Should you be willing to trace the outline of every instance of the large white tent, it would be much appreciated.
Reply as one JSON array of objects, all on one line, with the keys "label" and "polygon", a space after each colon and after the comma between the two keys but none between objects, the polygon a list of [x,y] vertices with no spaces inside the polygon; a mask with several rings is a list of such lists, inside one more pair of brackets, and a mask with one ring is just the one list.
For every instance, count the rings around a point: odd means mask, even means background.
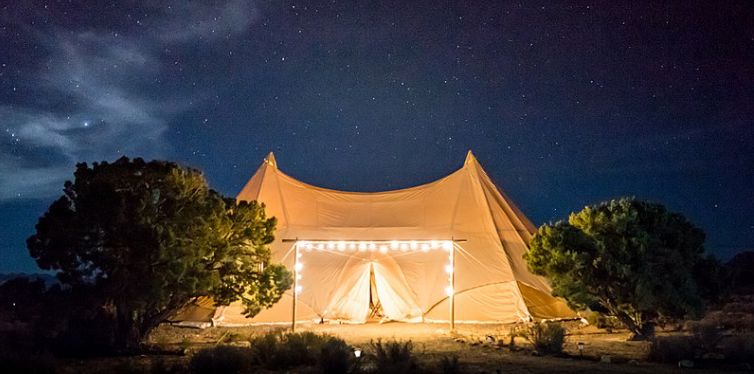
[{"label": "large white tent", "polygon": [[215,308],[209,300],[200,300],[194,306],[179,313],[175,320],[216,325],[236,325],[274,323],[292,323],[294,312],[296,323],[309,322],[363,323],[372,318],[411,322],[512,322],[572,317],[576,314],[561,300],[551,296],[547,280],[528,271],[522,257],[526,252],[535,227],[492,181],[470,151],[462,168],[434,182],[406,189],[371,193],[337,191],[313,186],[295,179],[280,170],[271,152],[237,197],[241,200],[256,200],[265,203],[267,214],[278,218],[275,242],[271,243],[272,259],[295,271],[296,284],[275,306],[250,319],[244,317],[239,304]]}]

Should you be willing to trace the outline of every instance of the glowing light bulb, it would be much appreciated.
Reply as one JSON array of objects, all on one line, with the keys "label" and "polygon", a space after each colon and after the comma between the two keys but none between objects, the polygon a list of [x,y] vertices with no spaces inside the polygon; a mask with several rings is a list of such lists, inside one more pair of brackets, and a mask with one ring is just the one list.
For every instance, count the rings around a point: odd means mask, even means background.
[{"label": "glowing light bulb", "polygon": [[454,293],[454,289],[451,287],[449,286],[445,288],[445,292],[447,296],[452,296]]},{"label": "glowing light bulb", "polygon": [[303,267],[303,264],[299,262],[297,262],[294,267],[296,271],[301,271]]},{"label": "glowing light bulb", "polygon": [[335,243],[333,242],[328,242],[327,244],[327,248],[331,250],[334,249],[335,249]]},{"label": "glowing light bulb", "polygon": [[452,241],[443,241],[442,245],[443,249],[449,251],[453,249],[453,245]]},{"label": "glowing light bulb", "polygon": [[346,246],[346,243],[343,241],[339,241],[337,245],[338,250],[342,251],[345,250]]},{"label": "glowing light bulb", "polygon": [[297,273],[296,278],[298,280],[302,280],[302,275],[299,273]]},{"label": "glowing light bulb", "polygon": [[361,349],[357,348],[355,349],[354,350],[354,355],[356,358],[360,358],[362,353]]},{"label": "glowing light bulb", "polygon": [[430,249],[430,245],[426,243],[423,243],[421,246],[422,253],[423,252],[428,252]]},{"label": "glowing light bulb", "polygon": [[370,242],[368,245],[368,249],[373,252],[374,251],[376,250],[376,245],[374,243]]},{"label": "glowing light bulb", "polygon": [[449,264],[445,266],[445,269],[446,273],[451,274],[453,273],[453,266],[450,264]]},{"label": "glowing light bulb", "polygon": [[359,242],[359,250],[363,252],[364,251],[366,251],[367,247],[367,243],[363,242]]},{"label": "glowing light bulb", "polygon": [[322,243],[318,243],[320,244],[317,244],[317,248],[316,249],[321,251],[322,250],[324,249],[324,245]]},{"label": "glowing light bulb", "polygon": [[356,244],[354,242],[350,242],[348,246],[348,247],[350,250],[354,250],[356,248]]},{"label": "glowing light bulb", "polygon": [[418,248],[418,244],[414,241],[411,241],[409,245],[412,250],[416,250]]},{"label": "glowing light bulb", "polygon": [[380,253],[383,253],[384,254],[388,252],[388,246],[386,245],[381,245],[379,249]]},{"label": "glowing light bulb", "polygon": [[295,292],[297,295],[302,293],[302,286],[298,285],[300,286],[296,286],[295,291]]},{"label": "glowing light bulb", "polygon": [[401,243],[400,246],[401,251],[405,251],[409,249],[409,247],[407,243]]}]

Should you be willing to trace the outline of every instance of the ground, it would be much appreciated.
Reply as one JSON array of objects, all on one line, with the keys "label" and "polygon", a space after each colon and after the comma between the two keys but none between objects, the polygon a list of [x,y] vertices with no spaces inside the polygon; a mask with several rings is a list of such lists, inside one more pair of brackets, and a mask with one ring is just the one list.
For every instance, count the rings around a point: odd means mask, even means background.
[{"label": "ground", "polygon": [[[355,347],[368,348],[369,342],[378,339],[412,340],[421,363],[428,368],[436,368],[441,357],[456,355],[464,365],[464,372],[477,373],[649,373],[673,373],[681,371],[678,367],[644,362],[648,348],[648,342],[627,342],[628,332],[608,333],[590,326],[581,326],[577,323],[570,325],[566,344],[564,357],[535,357],[524,338],[516,338],[514,351],[509,348],[511,325],[457,325],[454,333],[450,333],[447,325],[435,324],[371,323],[363,325],[306,325],[298,327],[298,331],[311,331],[339,336]],[[162,325],[149,338],[150,344],[175,351],[190,351],[220,343],[243,344],[250,336],[274,329],[270,327],[250,327],[195,329]],[[110,366],[117,367],[139,365],[146,369],[156,357],[146,355],[137,358],[105,359]],[[76,361],[70,360],[66,372],[81,372],[93,367],[102,367],[97,360]],[[713,373],[722,370],[734,372],[745,368],[738,366],[694,369],[695,373]],[[186,356],[163,356],[159,358],[169,365],[175,364],[185,365]],[[579,342],[585,343],[581,356],[577,347]],[[600,361],[609,354],[610,364]],[[500,339],[505,346],[500,347]]]}]

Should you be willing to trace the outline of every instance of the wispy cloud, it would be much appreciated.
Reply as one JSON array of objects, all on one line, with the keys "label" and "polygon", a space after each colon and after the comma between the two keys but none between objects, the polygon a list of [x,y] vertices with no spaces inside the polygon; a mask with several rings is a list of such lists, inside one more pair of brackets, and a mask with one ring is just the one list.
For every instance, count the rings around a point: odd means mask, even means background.
[{"label": "wispy cloud", "polygon": [[166,90],[159,87],[173,61],[162,61],[160,53],[165,48],[179,48],[180,44],[209,42],[216,38],[232,36],[245,31],[256,16],[256,12],[248,1],[232,0],[213,7],[192,3],[161,13],[160,17],[149,19],[153,24],[143,30],[135,29],[125,33],[99,29],[77,30],[55,27],[45,30],[36,30],[29,25],[20,25],[36,45],[47,53],[46,57],[36,59],[12,83],[13,91],[26,96],[19,100],[0,100],[0,201],[21,198],[44,198],[57,194],[65,178],[70,178],[74,164],[83,161],[111,160],[124,154],[158,158],[169,146],[164,138],[173,117],[190,108],[185,103],[207,95],[196,90]]}]

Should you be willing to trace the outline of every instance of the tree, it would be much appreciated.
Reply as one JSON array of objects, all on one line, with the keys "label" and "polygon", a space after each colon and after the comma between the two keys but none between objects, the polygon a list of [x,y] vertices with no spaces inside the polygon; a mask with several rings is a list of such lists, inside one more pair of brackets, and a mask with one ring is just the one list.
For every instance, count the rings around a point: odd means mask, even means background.
[{"label": "tree", "polygon": [[57,277],[64,285],[86,291],[96,302],[91,307],[109,311],[114,321],[114,342],[117,349],[133,350],[155,326],[199,296],[211,296],[219,306],[241,299],[247,315],[252,316],[277,302],[292,283],[290,274],[282,265],[271,264],[268,244],[272,242],[276,220],[265,216],[264,206],[254,202],[237,202],[208,188],[206,181],[198,170],[181,167],[172,162],[133,160],[124,157],[112,163],[77,164],[74,182],[66,182],[63,195],[52,204],[36,226],[36,233],[27,240],[28,249],[41,268],[58,271]]},{"label": "tree", "polygon": [[694,274],[699,273],[697,266],[704,261],[704,233],[680,214],[669,212],[662,205],[624,198],[585,208],[581,211],[570,215],[567,221],[541,226],[531,241],[531,250],[524,256],[532,272],[551,278],[554,295],[565,298],[572,307],[593,309],[613,315],[626,325],[633,334],[633,339],[645,339],[653,334],[655,325],[660,318],[674,318],[699,315],[703,307],[703,301]]}]

